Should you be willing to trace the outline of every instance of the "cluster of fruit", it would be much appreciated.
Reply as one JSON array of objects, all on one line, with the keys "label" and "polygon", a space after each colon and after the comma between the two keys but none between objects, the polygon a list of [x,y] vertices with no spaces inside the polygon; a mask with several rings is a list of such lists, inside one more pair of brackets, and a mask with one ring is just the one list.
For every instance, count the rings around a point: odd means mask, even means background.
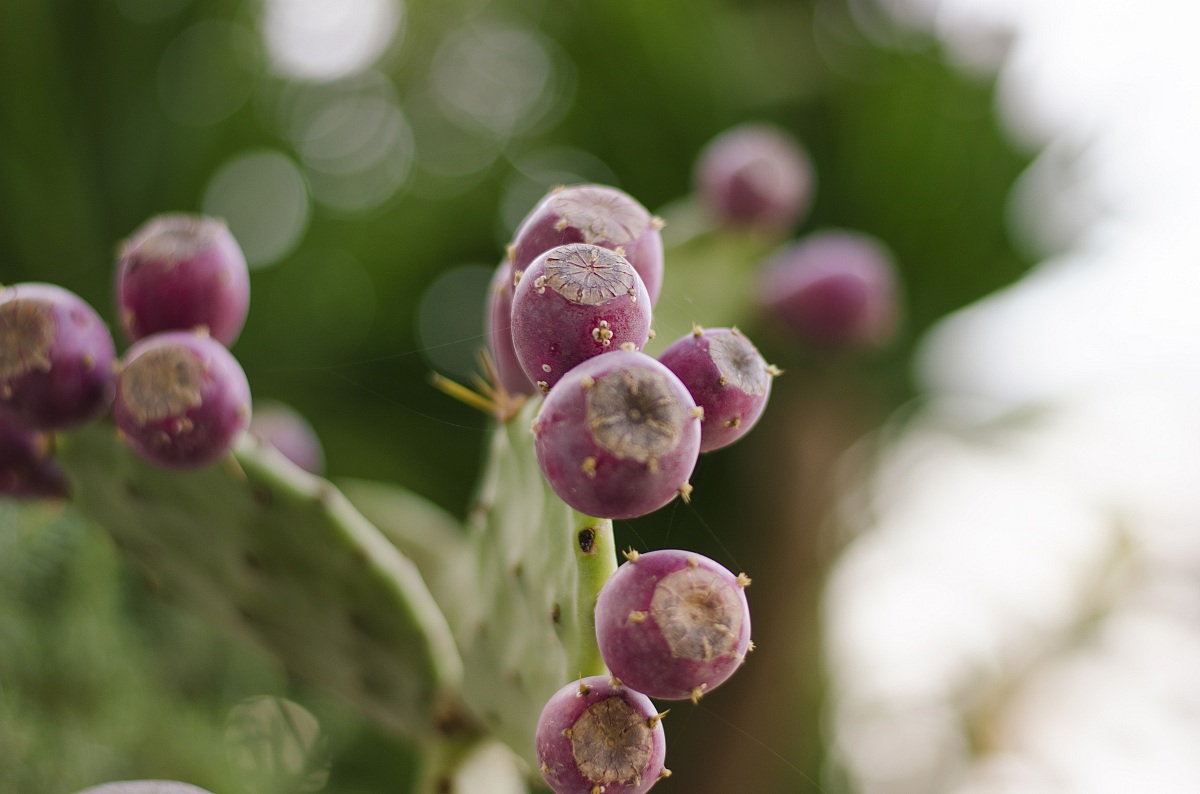
[{"label": "cluster of fruit", "polygon": [[[694,329],[654,359],[641,351],[651,336],[651,313],[664,279],[660,222],[633,198],[614,188],[584,184],[553,190],[523,222],[494,278],[489,310],[490,341],[499,379],[508,390],[545,396],[532,426],[538,464],[554,492],[573,509],[594,517],[629,518],[648,513],[691,491],[688,481],[700,453],[724,447],[742,437],[761,417],[777,373],[737,329]],[[671,549],[638,554],[634,551],[600,591],[594,612],[599,653],[613,677],[596,676],[568,684],[551,698],[540,717],[535,743],[543,778],[559,794],[645,791],[664,775],[665,747],[661,718],[649,699],[695,699],[727,679],[742,662],[750,646],[750,616],[743,590],[750,579],[685,550]]]},{"label": "cluster of fruit", "polygon": [[132,345],[118,361],[112,334],[94,309],[74,293],[53,284],[20,283],[0,290],[0,457],[0,494],[16,497],[62,495],[67,484],[49,454],[50,432],[71,428],[98,419],[110,410],[121,435],[134,451],[157,464],[174,468],[201,467],[226,455],[236,437],[249,426],[251,409],[250,390],[243,370],[228,350],[245,323],[249,300],[249,272],[240,248],[223,223],[213,219],[184,215],[166,215],[150,220],[123,245],[117,267],[115,290],[122,328]]}]

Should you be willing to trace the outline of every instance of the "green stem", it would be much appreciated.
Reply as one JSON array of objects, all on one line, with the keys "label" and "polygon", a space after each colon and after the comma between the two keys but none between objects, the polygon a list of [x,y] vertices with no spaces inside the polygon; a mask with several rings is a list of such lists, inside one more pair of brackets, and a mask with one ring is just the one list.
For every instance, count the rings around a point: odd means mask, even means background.
[{"label": "green stem", "polygon": [[596,640],[594,612],[597,597],[602,587],[618,566],[612,520],[588,516],[577,511],[572,511],[576,539],[575,554],[578,573],[576,606],[578,631],[576,645],[571,651],[571,670],[578,670],[581,676],[605,675],[608,671],[600,655]]}]

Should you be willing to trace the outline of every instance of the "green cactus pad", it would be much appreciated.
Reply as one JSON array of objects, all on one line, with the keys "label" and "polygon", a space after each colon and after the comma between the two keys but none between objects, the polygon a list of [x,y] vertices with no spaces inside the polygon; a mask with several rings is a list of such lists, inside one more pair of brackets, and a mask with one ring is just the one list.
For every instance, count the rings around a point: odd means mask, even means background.
[{"label": "green cactus pad", "polygon": [[596,647],[593,617],[595,597],[617,564],[611,521],[581,515],[564,504],[550,489],[537,465],[530,424],[542,401],[534,399],[510,421],[495,428],[488,453],[488,462],[468,523],[468,541],[472,547],[475,590],[454,629],[465,663],[464,698],[500,738],[536,767],[533,740],[538,716],[549,697],[571,679],[606,673]]},{"label": "green cactus pad", "polygon": [[117,544],[168,596],[274,651],[291,672],[346,698],[382,724],[407,735],[427,735],[451,711],[461,684],[462,664],[446,622],[415,567],[328,482],[303,472],[270,448],[246,435],[226,462],[196,471],[166,471],[138,459],[105,427],[91,427],[61,438],[57,456],[70,477],[77,507],[109,532]]}]

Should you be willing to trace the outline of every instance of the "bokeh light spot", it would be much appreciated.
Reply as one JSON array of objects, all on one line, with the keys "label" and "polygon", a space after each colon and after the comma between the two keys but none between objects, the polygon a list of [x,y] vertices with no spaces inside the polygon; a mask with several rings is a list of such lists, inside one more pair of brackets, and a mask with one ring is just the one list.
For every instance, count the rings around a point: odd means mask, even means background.
[{"label": "bokeh light spot", "polygon": [[204,213],[226,219],[231,231],[240,244],[251,267],[260,267],[276,262],[295,248],[306,230],[310,209],[308,192],[303,177],[294,162],[282,153],[271,150],[261,150],[240,155],[226,162],[208,183],[202,204]]}]

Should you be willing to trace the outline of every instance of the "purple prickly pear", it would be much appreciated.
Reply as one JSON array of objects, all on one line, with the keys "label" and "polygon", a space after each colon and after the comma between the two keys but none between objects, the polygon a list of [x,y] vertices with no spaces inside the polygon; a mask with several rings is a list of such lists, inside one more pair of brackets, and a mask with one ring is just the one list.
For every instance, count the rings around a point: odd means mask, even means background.
[{"label": "purple prickly pear", "polygon": [[152,462],[171,468],[198,467],[215,461],[228,453],[236,436],[248,427],[251,416],[250,389],[241,366],[228,350],[206,334],[197,332],[168,332],[144,338],[129,349],[120,369],[113,418],[133,450]]},{"label": "purple prickly pear", "polygon": [[829,350],[878,347],[889,341],[895,331],[898,313],[894,262],[886,247],[868,234],[842,231],[828,231],[814,234],[778,253],[765,264],[759,280],[760,301],[771,316],[804,343],[815,348]]},{"label": "purple prickly pear", "polygon": [[643,280],[652,306],[657,300],[663,279],[663,247],[660,231],[662,222],[628,194],[615,188],[598,185],[580,185],[556,189],[546,196],[521,224],[510,248],[510,260],[515,271],[524,270],[537,256],[554,247],[574,243],[583,243],[619,251],[629,262]]},{"label": "purple prickly pear", "polygon": [[215,339],[228,346],[238,338],[246,319],[249,301],[249,277],[246,260],[238,244],[222,220],[197,215],[165,214],[153,218],[137,230],[122,246],[116,276],[116,298],[122,324],[128,338],[133,341],[158,332],[206,327]]},{"label": "purple prickly pear", "polygon": [[751,581],[743,573],[736,576],[710,559],[689,551],[669,549],[639,554],[633,551],[606,583],[598,596],[595,614],[598,648],[608,669],[626,685],[657,699],[696,699],[726,681],[743,662],[750,646],[750,617],[744,589]]},{"label": "purple prickly pear", "polygon": [[718,221],[734,227],[749,227],[773,233],[787,232],[807,210],[811,202],[815,177],[811,162],[806,152],[792,136],[777,127],[765,124],[746,124],[723,132],[707,144],[696,162],[694,182],[703,202]]},{"label": "purple prickly pear", "polygon": [[0,497],[20,499],[27,498],[47,498],[62,497],[67,494],[67,483],[64,474],[50,456],[50,438],[46,434],[0,419]]},{"label": "purple prickly pear", "polygon": [[540,468],[558,497],[576,510],[595,517],[629,518],[646,514],[670,502],[677,495],[688,496],[692,490],[688,480],[699,455],[701,412],[680,380],[657,360],[639,352],[618,351],[588,360],[570,371],[548,394],[534,423],[535,451]]},{"label": "purple prickly pear", "polygon": [[564,686],[549,699],[540,716],[535,735],[535,749],[542,776],[555,794],[644,794],[661,778],[670,774],[665,768],[665,736],[659,715],[648,697],[604,676],[593,676]]},{"label": "purple prickly pear", "polygon": [[255,408],[249,427],[251,433],[274,448],[299,467],[311,473],[319,475],[323,474],[325,461],[322,447],[314,429],[299,413],[283,403],[269,402],[258,404]]},{"label": "purple prickly pear", "polygon": [[54,430],[76,426],[100,416],[108,409],[113,397],[113,365],[115,350],[111,334],[94,309],[73,293],[52,284],[28,283],[0,289],[0,415],[31,429]]},{"label": "purple prickly pear", "polygon": [[626,259],[611,250],[587,244],[570,244],[548,250],[533,260],[525,270],[515,291],[512,309],[512,340],[517,357],[525,374],[544,392],[549,391],[565,373],[588,358],[631,346],[640,351],[649,337],[651,317],[650,301],[642,280]]},{"label": "purple prickly pear", "polygon": [[486,316],[489,348],[500,384],[511,394],[536,394],[537,390],[520,365],[513,343],[512,328],[512,305],[515,286],[513,271],[506,258],[498,267],[490,285]]},{"label": "purple prickly pear", "polygon": [[678,340],[660,354],[659,360],[680,378],[704,413],[701,429],[700,452],[706,452],[726,446],[744,436],[759,419],[769,398],[772,379],[780,371],[768,364],[749,340],[736,329],[704,329],[696,326],[693,332]]}]

